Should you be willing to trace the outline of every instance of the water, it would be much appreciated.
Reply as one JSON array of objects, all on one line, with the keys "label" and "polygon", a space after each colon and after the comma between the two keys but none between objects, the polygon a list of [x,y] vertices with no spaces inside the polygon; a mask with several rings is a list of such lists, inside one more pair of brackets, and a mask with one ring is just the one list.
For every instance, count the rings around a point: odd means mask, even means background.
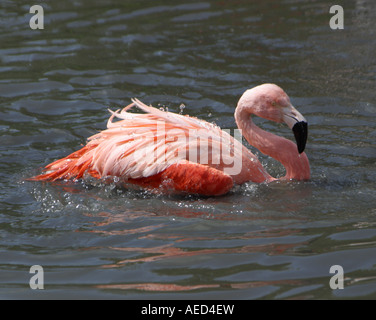
[{"label": "water", "polygon": [[[30,30],[29,2],[23,1],[3,1],[0,11],[0,99],[1,167],[0,256],[0,297],[14,299],[77,298],[172,299],[331,299],[376,297],[376,233],[375,168],[376,109],[375,98],[376,72],[375,2],[370,0],[344,1],[345,30],[330,30],[329,1],[251,1],[226,2],[126,1],[54,1],[43,5],[45,13],[45,30]],[[147,103],[204,119],[229,129],[235,129],[233,110],[243,90],[265,82],[277,83],[286,90],[294,104],[309,121],[309,137],[306,151],[312,167],[312,181],[301,183],[244,184],[223,197],[209,198],[154,195],[143,191],[120,189],[111,185],[83,183],[36,183],[23,181],[45,165],[78,149],[90,135],[104,128],[109,115],[107,108],[115,110],[128,104],[133,96]],[[41,265],[44,269],[45,290],[31,290],[29,285],[31,265]],[[329,287],[331,265],[341,265],[344,271],[344,290],[334,290]],[[292,133],[284,126],[260,120],[259,124],[265,129],[292,139]],[[275,160],[259,155],[272,175],[283,176],[283,168]]]}]

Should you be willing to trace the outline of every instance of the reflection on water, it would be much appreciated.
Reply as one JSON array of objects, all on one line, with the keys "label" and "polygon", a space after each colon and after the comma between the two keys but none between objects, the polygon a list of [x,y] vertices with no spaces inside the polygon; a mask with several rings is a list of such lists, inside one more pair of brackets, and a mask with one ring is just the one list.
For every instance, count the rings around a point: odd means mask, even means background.
[{"label": "reflection on water", "polygon": [[[118,261],[115,265],[105,265],[102,267],[114,267],[129,263],[148,262],[176,258],[184,258],[201,255],[239,253],[256,252],[266,252],[271,255],[283,253],[298,244],[265,244],[244,246],[240,247],[236,246],[232,248],[214,248],[210,249],[186,250],[182,248],[175,247],[174,244],[184,245],[184,242],[210,242],[213,237],[197,236],[199,237],[184,236],[176,234],[172,235],[168,235],[152,234],[154,230],[164,227],[166,225],[161,224],[151,226],[133,229],[107,231],[103,230],[89,231],[103,234],[107,236],[115,235],[146,234],[138,239],[173,241],[173,243],[169,243],[164,245],[150,248],[132,247],[114,247],[109,249],[138,253],[142,258],[135,258]],[[297,230],[278,230],[274,232],[270,230],[267,232],[262,232],[260,236],[254,232],[237,235],[226,235],[215,238],[217,244],[226,242],[236,244],[239,240],[266,239],[270,237],[286,237],[298,232]]]},{"label": "reflection on water", "polygon": [[[45,290],[38,293],[38,298],[115,298],[165,299],[190,298],[219,299],[292,299],[374,298],[376,294],[375,266],[376,220],[375,183],[376,175],[375,70],[375,2],[370,0],[344,2],[345,30],[335,32],[329,28],[329,4],[324,1],[302,1],[226,2],[210,1],[179,3],[172,1],[109,1],[104,4],[97,1],[82,0],[45,3],[45,30],[29,29],[29,3],[5,1],[0,10],[0,167],[2,174],[0,178],[0,298],[36,298],[36,293],[28,287],[30,265],[41,264],[45,271]],[[244,90],[264,82],[274,82],[283,87],[309,122],[308,154],[312,171],[312,180],[308,182],[279,182],[257,185],[250,183],[235,188],[228,194],[219,198],[165,195],[92,181],[83,182],[31,183],[23,180],[37,173],[41,167],[78,149],[90,135],[104,128],[109,115],[107,108],[115,110],[128,104],[135,96],[148,103],[179,113],[181,104],[185,106],[183,113],[198,117],[230,130],[235,128],[233,113],[237,100]],[[330,265],[342,265],[345,273],[345,290],[333,290],[329,288]],[[252,149],[273,176],[283,176],[284,170],[280,164]],[[291,132],[281,125],[259,120],[258,124],[266,130],[293,139]]]}]

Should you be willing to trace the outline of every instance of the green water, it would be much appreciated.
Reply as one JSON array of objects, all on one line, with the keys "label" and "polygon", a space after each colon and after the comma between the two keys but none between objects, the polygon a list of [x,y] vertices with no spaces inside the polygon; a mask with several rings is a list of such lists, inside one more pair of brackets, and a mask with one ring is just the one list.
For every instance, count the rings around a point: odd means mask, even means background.
[{"label": "green water", "polygon": [[[329,28],[329,1],[208,1],[204,2],[148,1],[50,1],[44,5],[44,30],[30,30],[30,3],[23,1],[3,1],[0,11],[0,298],[6,299],[88,298],[153,299],[314,299],[376,298],[376,230],[375,171],[376,106],[375,102],[376,68],[376,9],[374,1],[342,1],[345,17],[343,31]],[[144,191],[120,189],[99,183],[36,183],[23,181],[47,164],[76,150],[94,133],[105,128],[109,113],[106,108],[115,110],[128,104],[131,98],[137,97],[146,103],[178,112],[181,104],[185,104],[184,113],[201,118],[228,129],[236,128],[232,113],[240,96],[246,89],[265,82],[276,83],[286,90],[293,103],[309,122],[309,135],[306,152],[311,162],[312,181],[301,183],[246,184],[219,198],[182,197],[154,195]],[[44,290],[32,290],[29,285],[31,265],[42,265],[44,272]],[[329,287],[331,265],[342,265],[344,272],[344,290]],[[267,130],[292,139],[292,134],[285,126],[260,120],[258,124]],[[274,176],[283,175],[282,165],[260,154],[263,163]]]}]

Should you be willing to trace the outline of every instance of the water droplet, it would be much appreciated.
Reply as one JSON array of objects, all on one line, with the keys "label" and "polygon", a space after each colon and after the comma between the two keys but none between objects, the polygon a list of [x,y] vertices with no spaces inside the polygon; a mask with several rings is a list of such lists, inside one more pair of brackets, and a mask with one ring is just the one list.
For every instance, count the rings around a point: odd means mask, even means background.
[{"label": "water droplet", "polygon": [[185,107],[186,106],[182,103],[179,107],[180,111],[179,114],[182,114]]}]

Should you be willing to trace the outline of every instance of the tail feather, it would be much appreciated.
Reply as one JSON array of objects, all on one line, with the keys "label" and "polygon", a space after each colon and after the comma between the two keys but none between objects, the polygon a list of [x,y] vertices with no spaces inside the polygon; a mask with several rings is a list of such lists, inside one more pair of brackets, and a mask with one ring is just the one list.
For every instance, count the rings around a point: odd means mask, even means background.
[{"label": "tail feather", "polygon": [[45,167],[42,174],[32,177],[27,180],[32,181],[54,181],[62,179],[70,179],[77,180],[83,177],[86,171],[87,172],[94,177],[97,178],[99,177],[99,173],[91,167],[92,161],[92,157],[88,155],[87,159],[84,159],[83,156],[87,156],[89,151],[96,147],[96,145],[87,145],[79,150],[71,154],[64,158],[55,161]]}]

